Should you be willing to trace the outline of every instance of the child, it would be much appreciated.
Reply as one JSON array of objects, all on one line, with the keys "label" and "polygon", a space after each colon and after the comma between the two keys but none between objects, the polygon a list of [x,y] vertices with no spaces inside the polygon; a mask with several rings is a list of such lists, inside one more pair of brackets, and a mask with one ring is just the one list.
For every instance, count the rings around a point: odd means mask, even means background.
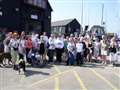
[{"label": "child", "polygon": [[31,49],[28,55],[28,61],[33,67],[35,65],[36,57],[35,56],[36,52],[35,49]]},{"label": "child", "polygon": [[36,60],[36,64],[39,65],[39,63],[42,64],[43,63],[40,56],[39,52],[36,52],[35,56]]}]

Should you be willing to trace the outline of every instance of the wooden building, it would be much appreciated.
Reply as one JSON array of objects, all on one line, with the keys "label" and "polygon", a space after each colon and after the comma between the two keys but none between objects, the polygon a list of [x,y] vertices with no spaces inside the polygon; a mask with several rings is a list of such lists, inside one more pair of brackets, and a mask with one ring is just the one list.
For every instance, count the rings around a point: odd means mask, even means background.
[{"label": "wooden building", "polygon": [[49,33],[50,32],[51,24],[51,15],[52,9],[48,1],[49,0],[0,0],[0,28],[1,30],[10,31],[15,31],[13,30],[20,31],[24,31],[29,32],[33,31],[38,32],[42,32],[44,31]]},{"label": "wooden building", "polygon": [[78,33],[79,34],[81,30],[80,31],[81,27],[81,26],[79,22],[75,19],[66,19],[68,20],[64,20],[53,22],[52,22],[51,26],[52,24],[51,29],[51,33],[57,34],[61,34],[70,35],[72,33],[73,34],[74,33]]}]

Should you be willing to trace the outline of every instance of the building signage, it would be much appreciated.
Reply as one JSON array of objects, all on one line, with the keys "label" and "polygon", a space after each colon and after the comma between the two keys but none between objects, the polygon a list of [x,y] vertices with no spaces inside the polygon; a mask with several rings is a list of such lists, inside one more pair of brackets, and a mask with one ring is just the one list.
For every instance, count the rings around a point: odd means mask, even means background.
[{"label": "building signage", "polygon": [[36,19],[37,20],[38,19],[38,15],[31,15],[31,19]]}]

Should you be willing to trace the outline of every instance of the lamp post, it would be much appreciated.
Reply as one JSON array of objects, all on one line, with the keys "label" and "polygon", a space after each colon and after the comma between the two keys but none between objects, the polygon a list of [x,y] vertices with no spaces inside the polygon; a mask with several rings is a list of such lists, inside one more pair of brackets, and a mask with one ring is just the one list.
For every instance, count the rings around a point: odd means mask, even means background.
[{"label": "lamp post", "polygon": [[84,30],[83,32],[83,26],[82,28],[83,24],[83,0],[82,1],[82,5],[81,9],[82,7],[81,14],[81,31],[83,34]]},{"label": "lamp post", "polygon": [[106,34],[106,30],[105,32],[106,28],[105,27],[106,23],[104,21],[104,2],[102,5],[102,13],[101,22],[101,26],[102,26],[104,30],[104,34]]},{"label": "lamp post", "polygon": [[102,4],[102,14],[101,21],[101,25],[105,24],[104,23],[103,21],[104,17],[104,4]]}]

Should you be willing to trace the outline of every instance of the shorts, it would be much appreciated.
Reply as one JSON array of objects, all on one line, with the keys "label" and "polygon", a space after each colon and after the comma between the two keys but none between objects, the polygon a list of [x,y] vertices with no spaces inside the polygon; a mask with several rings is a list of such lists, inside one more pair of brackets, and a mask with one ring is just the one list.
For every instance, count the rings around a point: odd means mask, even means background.
[{"label": "shorts", "polygon": [[115,53],[110,53],[109,60],[112,61],[116,61],[117,59],[117,54]]},{"label": "shorts", "polygon": [[101,50],[101,55],[103,55],[107,56],[107,51],[105,50]]}]

